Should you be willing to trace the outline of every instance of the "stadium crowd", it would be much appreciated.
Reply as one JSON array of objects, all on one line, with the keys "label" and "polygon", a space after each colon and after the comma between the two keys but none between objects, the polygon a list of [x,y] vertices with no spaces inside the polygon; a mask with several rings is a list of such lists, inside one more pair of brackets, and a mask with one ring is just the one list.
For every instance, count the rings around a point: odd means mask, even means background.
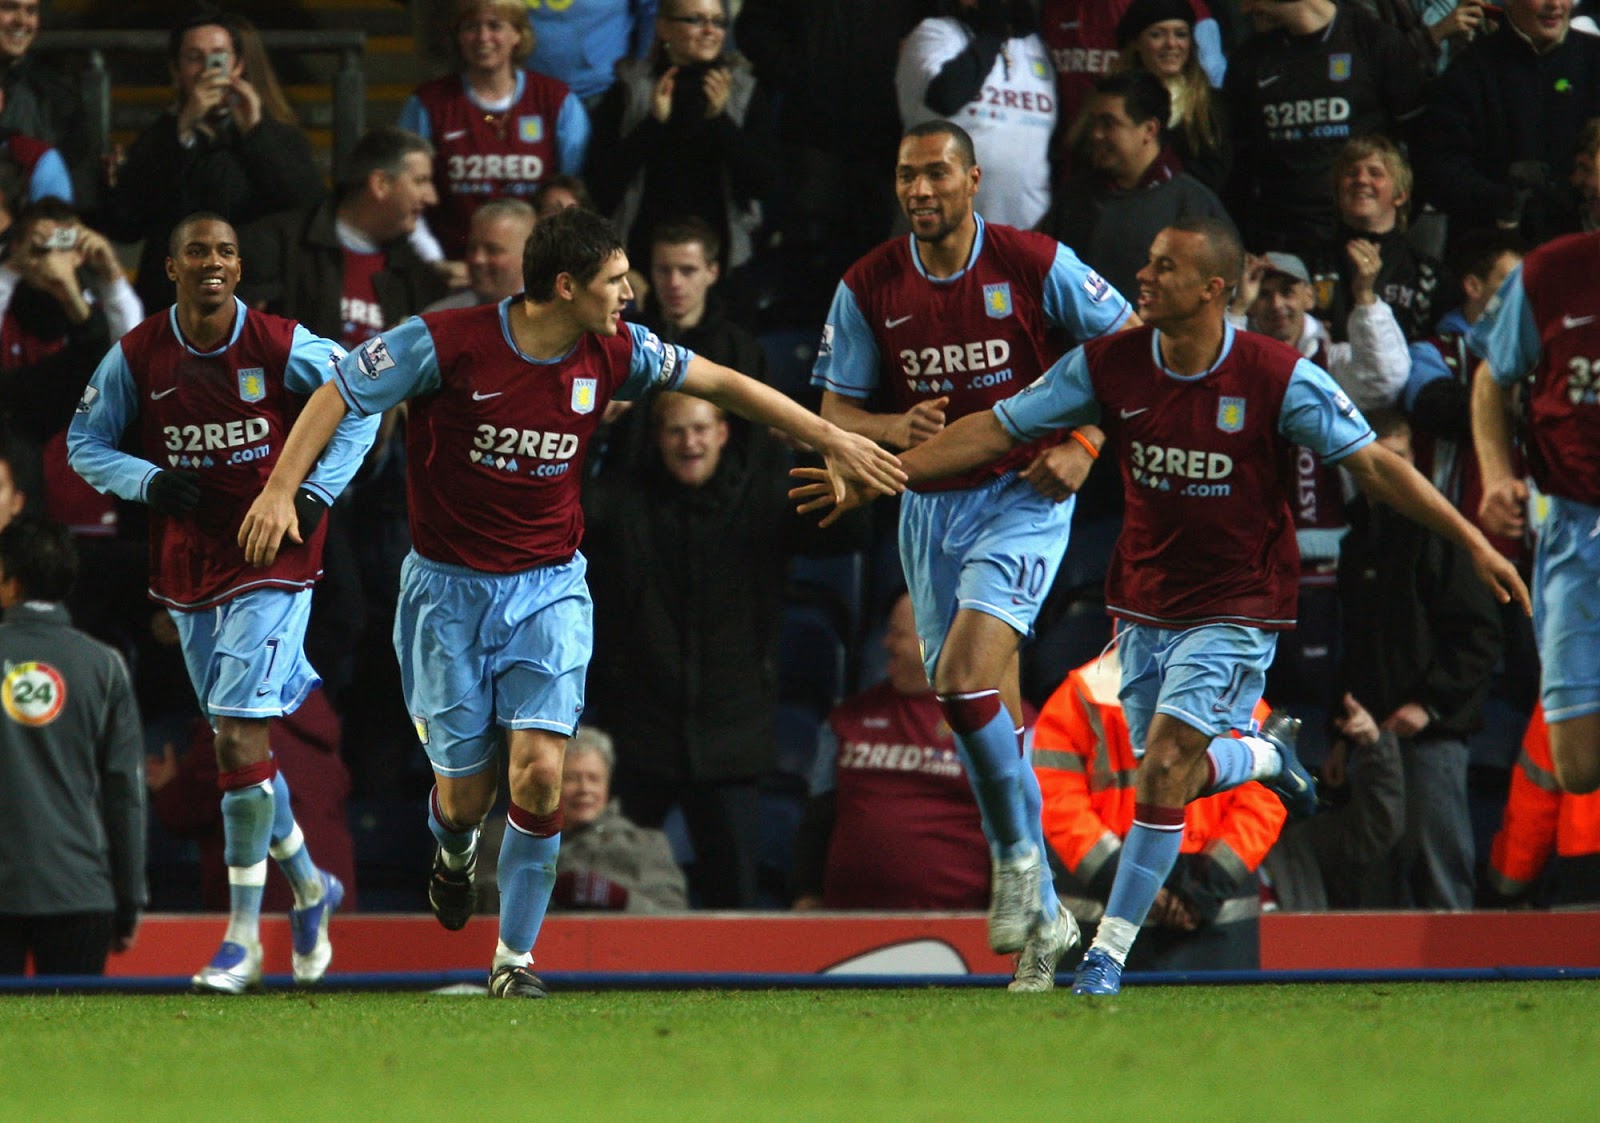
[{"label": "stadium crowd", "polygon": [[[934,527],[917,492],[818,527],[787,501],[790,466],[819,462],[779,414],[697,390],[708,365],[731,368],[898,454],[924,444],[973,408],[960,393],[984,379],[985,406],[1020,391],[1076,345],[1139,323],[1152,241],[1205,219],[1236,227],[1246,255],[1223,330],[1264,334],[1309,362],[1546,597],[1532,618],[1486,593],[1461,546],[1406,522],[1310,447],[1285,449],[1299,628],[1280,632],[1264,681],[1269,712],[1300,720],[1298,755],[1319,778],[1315,796],[1251,782],[1189,804],[1181,852],[1155,898],[1137,966],[1233,966],[1249,960],[1249,924],[1262,908],[1473,908],[1599,901],[1600,644],[1549,622],[1595,556],[1600,318],[1600,28],[1568,0],[689,0],[529,6],[518,0],[418,2],[448,34],[449,71],[424,75],[396,121],[368,129],[327,185],[257,33],[243,18],[203,8],[170,28],[171,104],[124,150],[88,151],[75,78],[32,47],[48,3],[0,1],[0,522],[24,511],[67,527],[81,563],[65,602],[77,627],[121,654],[143,719],[149,797],[148,888],[128,876],[127,807],[70,866],[90,904],[15,906],[43,831],[0,831],[0,948],[40,912],[94,910],[114,949],[129,943],[139,909],[231,909],[228,943],[195,983],[224,991],[247,985],[255,913],[293,908],[297,976],[321,971],[333,909],[434,910],[454,928],[476,907],[503,909],[497,969],[519,964],[503,911],[530,894],[557,908],[987,908],[1002,872],[1043,848],[1045,915],[1102,922],[1135,819],[1135,752],[1122,711],[1106,585],[1125,508],[1119,464],[1089,469],[1106,435],[1088,427],[1009,462],[1056,543],[1001,610],[943,579],[905,538]],[[593,434],[570,465],[593,603],[594,661],[569,691],[585,725],[567,782],[542,754],[578,725],[500,720],[513,753],[460,765],[424,751],[448,727],[416,670],[417,556],[479,570],[448,505],[478,485],[440,476],[417,511],[435,409],[413,317],[521,307],[524,245],[569,207],[606,216],[632,268],[612,286],[656,367],[605,383]],[[225,645],[221,605],[250,588],[247,543],[232,586],[202,564],[232,529],[171,530],[218,501],[210,467],[287,437],[313,390],[366,363],[343,406],[369,412],[365,449],[339,444],[299,490],[297,531],[321,548],[321,574],[292,572],[305,655],[268,711],[226,701],[204,662]],[[948,236],[911,185],[946,149],[942,121],[970,135],[980,175],[952,212],[1028,283],[994,274],[968,319],[940,312],[941,345],[877,355],[899,320],[935,307],[870,255],[888,239],[927,247]],[[247,316],[284,373],[264,386],[240,369],[236,396],[270,421],[160,428],[162,388],[117,398],[116,425],[88,434],[109,394],[105,363],[134,384],[171,364],[155,351],[176,292],[170,337],[232,347]],[[521,420],[479,445],[484,478],[536,456]],[[384,363],[415,375],[425,405],[372,391]],[[961,276],[965,257],[948,271],[912,250],[922,280]],[[533,993],[538,980],[495,972],[503,993]],[[875,332],[869,380],[846,371]],[[109,458],[129,452],[151,467],[118,477]],[[565,803],[570,849],[546,856]],[[20,785],[0,758],[0,810]],[[501,854],[478,865],[478,822]]]}]

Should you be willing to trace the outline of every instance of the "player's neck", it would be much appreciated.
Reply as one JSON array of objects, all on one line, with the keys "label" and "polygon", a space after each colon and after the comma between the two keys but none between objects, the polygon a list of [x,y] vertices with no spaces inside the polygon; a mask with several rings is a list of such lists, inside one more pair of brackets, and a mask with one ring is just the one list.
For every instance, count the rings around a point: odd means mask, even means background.
[{"label": "player's neck", "polygon": [[928,276],[943,279],[954,275],[965,269],[971,257],[977,234],[977,225],[975,217],[970,211],[965,220],[948,234],[937,241],[916,241],[919,259]]},{"label": "player's neck", "polygon": [[1224,334],[1223,323],[1210,317],[1194,317],[1187,320],[1159,328],[1162,361],[1167,370],[1174,374],[1187,377],[1202,374],[1211,368],[1220,357]]},{"label": "player's neck", "polygon": [[217,308],[209,311],[180,303],[177,308],[177,321],[184,340],[197,350],[203,352],[213,351],[228,339],[234,325],[235,301],[231,298]]},{"label": "player's neck", "polygon": [[568,353],[584,332],[562,315],[554,304],[530,306],[527,301],[513,302],[508,312],[507,321],[514,343],[523,354],[536,360],[553,360]]}]

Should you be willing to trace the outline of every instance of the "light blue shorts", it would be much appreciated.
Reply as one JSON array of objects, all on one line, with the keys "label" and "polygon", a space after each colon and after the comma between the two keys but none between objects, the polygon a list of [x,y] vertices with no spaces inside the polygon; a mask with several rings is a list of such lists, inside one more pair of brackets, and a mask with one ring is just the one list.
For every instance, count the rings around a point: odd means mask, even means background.
[{"label": "light blue shorts", "polygon": [[304,655],[304,637],[311,609],[312,591],[265,588],[243,593],[213,608],[190,612],[168,609],[177,629],[188,673],[204,712],[211,718],[270,719],[294,712],[321,680]]},{"label": "light blue shorts", "polygon": [[509,574],[494,574],[427,560],[412,552],[402,565],[394,638],[406,703],[415,728],[437,775],[466,776],[494,766],[502,729],[543,729],[570,736],[583,709],[585,676],[592,648],[592,605],[585,581],[586,561],[580,553],[566,564],[540,567]]},{"label": "light blue shorts", "polygon": [[1053,503],[1013,472],[978,487],[944,492],[903,493],[899,530],[899,547],[927,671],[932,680],[947,633],[959,608],[981,611],[1004,621],[1025,638],[1029,634],[1067,546],[1075,497]]},{"label": "light blue shorts", "polygon": [[1541,697],[1547,721],[1560,722],[1600,711],[1600,509],[1557,497],[1548,497],[1549,509],[1539,529],[1534,570],[1533,590],[1534,620],[1542,669]]},{"label": "light blue shorts", "polygon": [[1121,670],[1120,698],[1134,749],[1142,755],[1150,722],[1155,713],[1164,713],[1212,737],[1253,729],[1254,710],[1262,696],[1266,674],[1275,653],[1278,633],[1236,624],[1212,624],[1182,630],[1164,629],[1142,624],[1121,623],[1116,634]]}]

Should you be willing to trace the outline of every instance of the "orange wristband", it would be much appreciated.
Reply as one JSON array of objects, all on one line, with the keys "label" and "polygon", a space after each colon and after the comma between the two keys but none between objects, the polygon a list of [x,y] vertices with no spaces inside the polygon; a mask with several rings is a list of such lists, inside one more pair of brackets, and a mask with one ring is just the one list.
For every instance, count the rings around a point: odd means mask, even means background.
[{"label": "orange wristband", "polygon": [[1080,444],[1086,450],[1093,460],[1098,460],[1101,451],[1079,430],[1074,429],[1069,431],[1069,436]]}]

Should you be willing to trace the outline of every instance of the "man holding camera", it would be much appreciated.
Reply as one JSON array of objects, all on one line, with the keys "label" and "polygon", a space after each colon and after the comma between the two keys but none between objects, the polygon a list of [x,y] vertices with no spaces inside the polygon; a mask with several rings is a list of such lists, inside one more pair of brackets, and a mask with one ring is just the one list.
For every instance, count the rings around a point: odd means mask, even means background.
[{"label": "man holding camera", "polygon": [[145,308],[167,307],[174,300],[174,289],[163,266],[169,235],[181,217],[204,208],[238,224],[315,201],[323,191],[307,138],[293,122],[264,109],[262,89],[245,77],[243,27],[228,16],[213,13],[197,15],[175,27],[169,35],[169,63],[177,101],[136,139],[124,162],[108,171],[102,218],[108,233],[118,241],[145,241],[138,269],[138,291]]}]

